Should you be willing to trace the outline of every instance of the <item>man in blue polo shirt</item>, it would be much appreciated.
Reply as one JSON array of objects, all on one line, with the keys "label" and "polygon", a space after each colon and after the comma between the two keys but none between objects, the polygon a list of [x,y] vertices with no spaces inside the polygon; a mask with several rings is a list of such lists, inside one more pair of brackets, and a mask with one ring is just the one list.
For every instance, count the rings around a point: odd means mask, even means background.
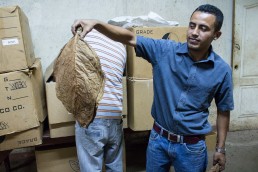
[{"label": "man in blue polo shirt", "polygon": [[76,20],[72,26],[72,32],[75,32],[77,27],[82,26],[83,30],[81,36],[84,37],[88,32],[94,28],[112,39],[134,47],[136,52],[137,56],[142,57],[152,64],[153,68],[154,94],[154,98],[151,112],[155,122],[151,131],[147,151],[147,155],[146,172],[168,172],[172,164],[177,172],[202,172],[206,171],[207,163],[207,151],[205,141],[205,134],[209,133],[212,129],[208,119],[210,104],[214,97],[217,108],[217,144],[214,155],[214,164],[218,163],[220,167],[220,171],[224,171],[226,162],[225,151],[225,144],[230,118],[230,110],[234,108],[232,85],[232,72],[230,66],[218,55],[213,50],[211,45],[212,41],[218,39],[221,35],[221,28],[223,21],[223,14],[217,7],[207,4],[198,7],[191,15],[187,33],[187,43],[180,43],[169,40],[158,40],[135,35],[131,32],[125,29],[107,24],[97,20]]}]

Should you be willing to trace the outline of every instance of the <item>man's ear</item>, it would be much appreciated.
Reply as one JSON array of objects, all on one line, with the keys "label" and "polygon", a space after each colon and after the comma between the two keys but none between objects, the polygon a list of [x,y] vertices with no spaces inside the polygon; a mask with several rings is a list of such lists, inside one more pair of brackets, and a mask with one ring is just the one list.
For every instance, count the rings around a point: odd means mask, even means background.
[{"label": "man's ear", "polygon": [[217,31],[214,35],[214,38],[212,39],[216,40],[221,36],[222,32],[221,31]]}]

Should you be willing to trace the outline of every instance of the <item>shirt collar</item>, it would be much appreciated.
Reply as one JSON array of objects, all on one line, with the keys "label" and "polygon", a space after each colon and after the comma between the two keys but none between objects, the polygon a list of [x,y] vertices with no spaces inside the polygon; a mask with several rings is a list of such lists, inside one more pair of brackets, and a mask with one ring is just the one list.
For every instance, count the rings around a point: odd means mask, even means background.
[{"label": "shirt collar", "polygon": [[[188,51],[187,43],[182,43],[184,44],[180,44],[180,45],[176,51],[177,54],[188,54],[186,55],[190,58]],[[212,46],[212,44],[209,48],[209,53],[210,51],[208,58],[197,62],[195,63],[210,62],[214,63],[214,54]]]}]

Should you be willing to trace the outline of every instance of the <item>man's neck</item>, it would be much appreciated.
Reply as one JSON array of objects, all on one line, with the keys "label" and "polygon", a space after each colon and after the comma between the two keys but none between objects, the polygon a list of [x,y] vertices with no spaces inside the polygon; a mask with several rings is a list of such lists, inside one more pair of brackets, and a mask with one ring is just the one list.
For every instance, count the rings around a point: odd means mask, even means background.
[{"label": "man's neck", "polygon": [[209,50],[208,50],[204,52],[196,51],[189,51],[189,54],[193,61],[198,61],[202,60],[207,59],[209,54]]}]

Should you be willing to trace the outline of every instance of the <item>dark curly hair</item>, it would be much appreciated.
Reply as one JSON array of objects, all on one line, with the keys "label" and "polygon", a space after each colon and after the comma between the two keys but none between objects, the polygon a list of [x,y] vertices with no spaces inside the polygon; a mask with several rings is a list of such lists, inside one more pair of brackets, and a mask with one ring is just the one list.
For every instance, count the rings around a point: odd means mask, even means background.
[{"label": "dark curly hair", "polygon": [[194,12],[198,11],[208,13],[214,15],[216,17],[215,24],[215,31],[219,31],[221,29],[223,22],[224,18],[223,14],[221,10],[215,6],[209,4],[206,4],[202,5],[195,9],[196,10],[192,13],[191,17],[192,16]]}]

